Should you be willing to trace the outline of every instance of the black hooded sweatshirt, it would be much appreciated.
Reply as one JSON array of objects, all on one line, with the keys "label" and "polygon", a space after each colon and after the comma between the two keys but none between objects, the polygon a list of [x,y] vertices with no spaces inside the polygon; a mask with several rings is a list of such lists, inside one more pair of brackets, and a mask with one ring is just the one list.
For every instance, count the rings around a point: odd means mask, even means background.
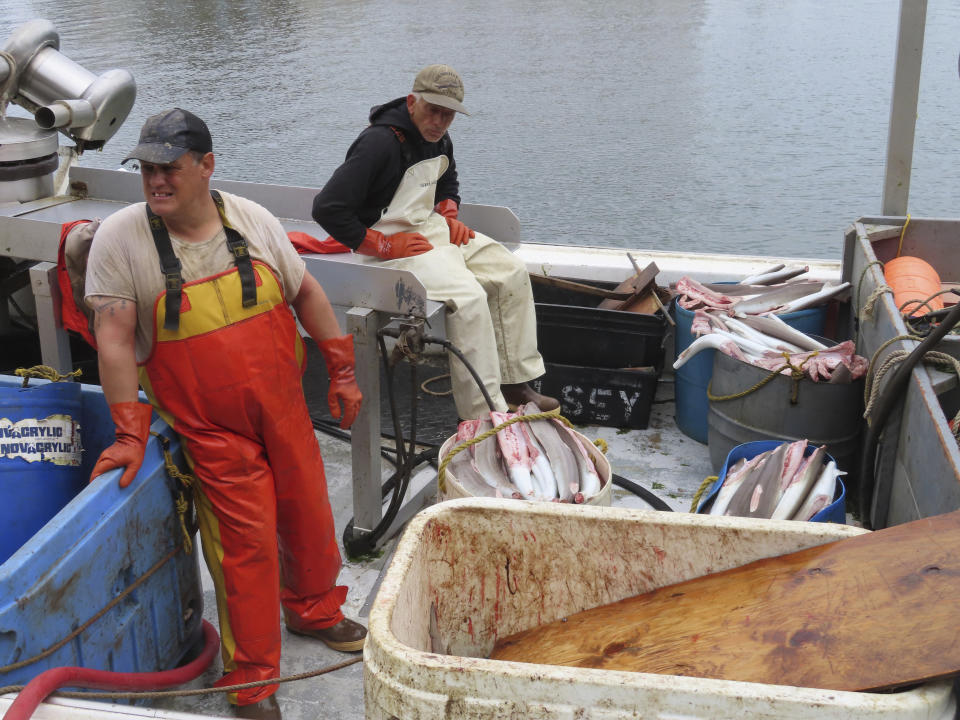
[{"label": "black hooded sweatshirt", "polygon": [[313,202],[312,216],[326,232],[342,244],[354,250],[362,243],[367,229],[378,221],[390,203],[407,169],[418,162],[446,154],[450,164],[437,183],[434,204],[446,199],[452,199],[460,206],[459,185],[450,137],[447,133],[438,142],[430,143],[423,138],[412,121],[406,106],[406,96],[372,108],[369,116],[370,126],[363,130],[348,150],[345,160],[336,170]]}]

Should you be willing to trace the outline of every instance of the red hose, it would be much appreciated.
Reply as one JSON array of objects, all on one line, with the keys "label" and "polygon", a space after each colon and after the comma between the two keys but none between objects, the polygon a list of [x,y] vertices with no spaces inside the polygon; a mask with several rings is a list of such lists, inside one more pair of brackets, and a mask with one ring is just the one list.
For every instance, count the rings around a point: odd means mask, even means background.
[{"label": "red hose", "polygon": [[219,647],[219,636],[213,626],[204,619],[203,624],[204,648],[200,655],[192,662],[171,670],[149,673],[129,673],[105,671],[79,667],[60,667],[47,670],[32,679],[18,695],[3,716],[3,720],[28,720],[41,702],[58,688],[65,687],[87,688],[120,691],[139,690],[158,690],[186,683],[202,674],[211,663]]}]

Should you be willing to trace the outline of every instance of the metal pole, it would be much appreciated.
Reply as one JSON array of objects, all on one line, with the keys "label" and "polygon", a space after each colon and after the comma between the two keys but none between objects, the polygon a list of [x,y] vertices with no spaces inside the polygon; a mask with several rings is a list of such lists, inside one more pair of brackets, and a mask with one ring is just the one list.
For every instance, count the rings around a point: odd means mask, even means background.
[{"label": "metal pole", "polygon": [[351,444],[353,485],[354,532],[371,531],[381,521],[383,500],[381,491],[382,475],[380,452],[380,382],[379,359],[376,333],[379,324],[377,311],[366,308],[352,307],[346,314],[347,331],[354,336],[355,356],[355,376],[364,398],[360,411],[351,429]]},{"label": "metal pole", "polygon": [[920,79],[927,4],[927,0],[901,0],[898,39],[889,128],[885,178],[884,183],[881,214],[885,216],[906,216],[908,208],[909,190]]}]

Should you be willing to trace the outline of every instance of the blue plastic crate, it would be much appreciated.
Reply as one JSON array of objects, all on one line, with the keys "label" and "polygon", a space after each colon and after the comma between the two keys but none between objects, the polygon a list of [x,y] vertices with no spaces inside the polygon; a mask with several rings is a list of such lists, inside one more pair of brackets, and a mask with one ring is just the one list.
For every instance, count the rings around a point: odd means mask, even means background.
[{"label": "blue plastic crate", "polygon": [[[51,519],[0,566],[0,667],[38,655],[83,624],[184,541],[174,503],[175,484],[166,474],[160,440],[151,436],[141,471],[127,488],[118,488],[120,469],[106,473],[91,484],[87,484]],[[78,666],[123,672],[148,672],[175,667],[202,638],[202,593],[197,545],[189,556],[180,550],[137,589],[67,645],[45,659],[0,675],[0,684],[23,684],[47,669],[62,666]],[[81,436],[84,449],[81,467],[86,478],[102,449],[113,442],[114,428],[101,389],[95,386],[82,385]],[[169,439],[174,461],[185,471],[186,465],[175,433],[156,415],[151,429]],[[0,375],[0,386],[21,385],[21,378]]]}]

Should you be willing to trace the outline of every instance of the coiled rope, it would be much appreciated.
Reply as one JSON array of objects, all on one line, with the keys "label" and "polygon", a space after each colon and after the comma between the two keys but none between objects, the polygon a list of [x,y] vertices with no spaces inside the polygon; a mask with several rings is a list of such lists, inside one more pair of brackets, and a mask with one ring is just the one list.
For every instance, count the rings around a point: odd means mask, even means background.
[{"label": "coiled rope", "polygon": [[[919,342],[922,338],[910,335],[902,335],[890,339],[880,346],[871,359],[870,367],[868,371],[864,394],[865,408],[863,416],[869,424],[876,402],[881,393],[880,386],[883,379],[889,372],[901,364],[911,352],[907,350],[895,350],[891,352],[874,372],[872,368],[881,351],[894,342],[900,340],[911,340]],[[946,372],[953,371],[960,382],[960,360],[947,353],[930,350],[923,355],[922,362],[927,365],[932,365]],[[955,439],[960,443],[960,410],[949,423],[949,425]]]},{"label": "coiled rope", "polygon": [[444,391],[432,391],[428,386],[432,383],[442,380],[451,378],[449,373],[442,374],[432,377],[425,380],[421,383],[420,388],[424,393],[437,397],[443,397],[452,395],[452,387]]},{"label": "coiled rope", "polygon": [[[889,292],[892,296],[893,292],[891,287],[884,282],[879,282],[865,302],[863,306],[862,315],[867,318],[872,317],[874,309],[876,303],[883,294]],[[882,274],[883,263],[877,260],[867,264],[863,269],[857,284],[856,299],[856,306],[860,306],[860,295],[863,281],[868,270],[875,265],[880,267]]]}]

